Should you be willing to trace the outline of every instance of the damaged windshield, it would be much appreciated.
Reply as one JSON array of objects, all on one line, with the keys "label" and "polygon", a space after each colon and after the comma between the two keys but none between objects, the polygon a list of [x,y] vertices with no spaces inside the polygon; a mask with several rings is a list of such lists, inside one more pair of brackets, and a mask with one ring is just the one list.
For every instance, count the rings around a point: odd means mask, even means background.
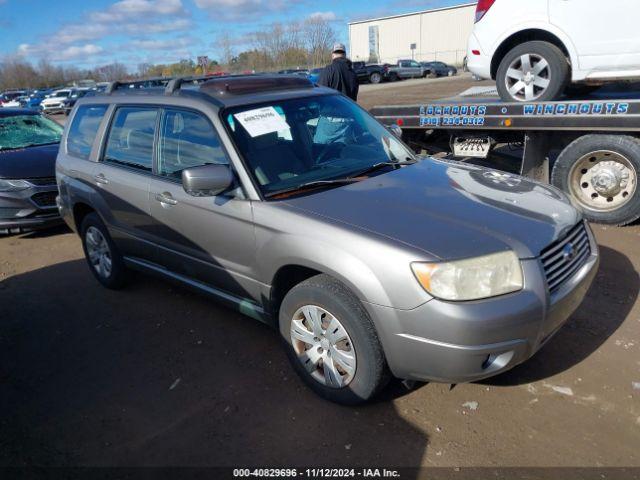
[{"label": "damaged windshield", "polygon": [[59,143],[63,131],[62,127],[55,122],[41,115],[14,115],[16,116],[0,117],[0,150],[20,149],[28,147],[48,144]]},{"label": "damaged windshield", "polygon": [[379,174],[398,166],[407,165],[416,161],[413,153],[398,139],[362,109],[339,94],[287,100],[267,104],[229,109],[224,114],[224,119],[236,144],[263,194],[268,197],[311,185],[339,186],[359,175]]}]

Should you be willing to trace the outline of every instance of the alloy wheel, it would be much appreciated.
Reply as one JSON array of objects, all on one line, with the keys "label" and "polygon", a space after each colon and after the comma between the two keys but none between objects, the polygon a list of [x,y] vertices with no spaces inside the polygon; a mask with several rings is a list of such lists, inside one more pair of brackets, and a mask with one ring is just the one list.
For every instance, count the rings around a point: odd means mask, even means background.
[{"label": "alloy wheel", "polygon": [[97,227],[91,226],[86,230],[85,237],[85,241],[88,257],[91,265],[99,276],[106,279],[109,278],[112,272],[112,257],[109,245],[101,231]]},{"label": "alloy wheel", "polygon": [[512,98],[519,101],[534,101],[541,97],[547,90],[551,82],[551,70],[549,62],[543,57],[537,54],[524,54],[512,61],[507,70],[505,80],[507,89]]}]

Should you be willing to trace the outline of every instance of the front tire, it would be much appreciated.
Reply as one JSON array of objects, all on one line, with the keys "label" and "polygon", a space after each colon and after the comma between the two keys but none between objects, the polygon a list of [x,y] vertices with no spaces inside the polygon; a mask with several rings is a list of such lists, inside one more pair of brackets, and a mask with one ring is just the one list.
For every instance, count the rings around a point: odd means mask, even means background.
[{"label": "front tire", "polygon": [[594,222],[621,226],[631,223],[640,218],[640,191],[638,187],[638,176],[640,172],[640,140],[633,137],[620,135],[587,135],[577,139],[564,149],[558,157],[552,171],[551,182],[570,196],[575,205],[582,210],[587,219]]},{"label": "front tire", "polygon": [[382,80],[382,76],[381,74],[377,72],[372,72],[369,78],[370,83],[375,84],[379,84]]},{"label": "front tire", "polygon": [[500,63],[496,76],[496,83],[499,95],[504,101],[515,102],[550,101],[557,99],[561,96],[570,78],[568,61],[562,51],[554,45],[543,41],[531,41],[517,46],[507,53]]},{"label": "front tire", "polygon": [[383,351],[373,324],[362,304],[342,283],[327,275],[322,274],[311,278],[299,284],[287,293],[282,303],[279,314],[279,328],[290,360],[297,373],[310,388],[327,400],[344,405],[356,405],[367,401],[376,395],[388,382],[389,375]]},{"label": "front tire", "polygon": [[86,216],[82,222],[80,231],[83,248],[87,262],[93,275],[101,284],[107,288],[116,290],[122,288],[126,283],[129,276],[129,272],[124,264],[123,258],[117,249],[106,227],[100,218],[96,213],[91,213]]}]

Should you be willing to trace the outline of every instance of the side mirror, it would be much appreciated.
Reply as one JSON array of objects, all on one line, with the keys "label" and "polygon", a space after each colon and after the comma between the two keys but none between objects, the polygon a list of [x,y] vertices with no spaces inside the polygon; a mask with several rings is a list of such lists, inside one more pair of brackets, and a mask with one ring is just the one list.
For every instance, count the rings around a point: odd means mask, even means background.
[{"label": "side mirror", "polygon": [[400,139],[402,139],[403,133],[401,127],[396,124],[392,124],[387,127],[390,132],[395,136]]},{"label": "side mirror", "polygon": [[198,197],[218,195],[228,189],[234,182],[234,177],[228,165],[212,164],[186,169],[182,171],[182,182],[184,190],[190,195]]}]

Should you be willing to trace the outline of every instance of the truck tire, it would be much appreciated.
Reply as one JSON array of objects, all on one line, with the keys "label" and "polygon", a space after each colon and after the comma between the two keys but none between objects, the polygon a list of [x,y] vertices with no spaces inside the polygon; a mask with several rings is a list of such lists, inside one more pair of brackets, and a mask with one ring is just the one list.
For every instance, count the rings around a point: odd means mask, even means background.
[{"label": "truck tire", "polygon": [[567,193],[575,206],[581,209],[587,219],[594,222],[621,226],[632,223],[640,217],[640,191],[638,187],[638,175],[640,171],[640,140],[631,136],[619,135],[601,135],[595,134],[580,137],[567,146],[558,157],[553,168],[551,179],[552,184]]},{"label": "truck tire", "polygon": [[375,84],[379,84],[382,80],[382,75],[378,72],[372,72],[369,77],[369,79],[370,83]]},{"label": "truck tire", "polygon": [[286,294],[279,311],[279,328],[289,359],[297,373],[310,388],[327,400],[344,405],[355,405],[365,402],[375,396],[387,383],[390,377],[383,351],[373,324],[366,311],[356,296],[344,285],[332,277],[321,273],[297,285]]},{"label": "truck tire", "polygon": [[555,100],[561,96],[570,79],[570,74],[568,61],[563,52],[553,44],[542,41],[530,41],[517,46],[507,53],[500,63],[496,76],[496,82],[499,95],[504,101],[513,102],[548,101]]}]

